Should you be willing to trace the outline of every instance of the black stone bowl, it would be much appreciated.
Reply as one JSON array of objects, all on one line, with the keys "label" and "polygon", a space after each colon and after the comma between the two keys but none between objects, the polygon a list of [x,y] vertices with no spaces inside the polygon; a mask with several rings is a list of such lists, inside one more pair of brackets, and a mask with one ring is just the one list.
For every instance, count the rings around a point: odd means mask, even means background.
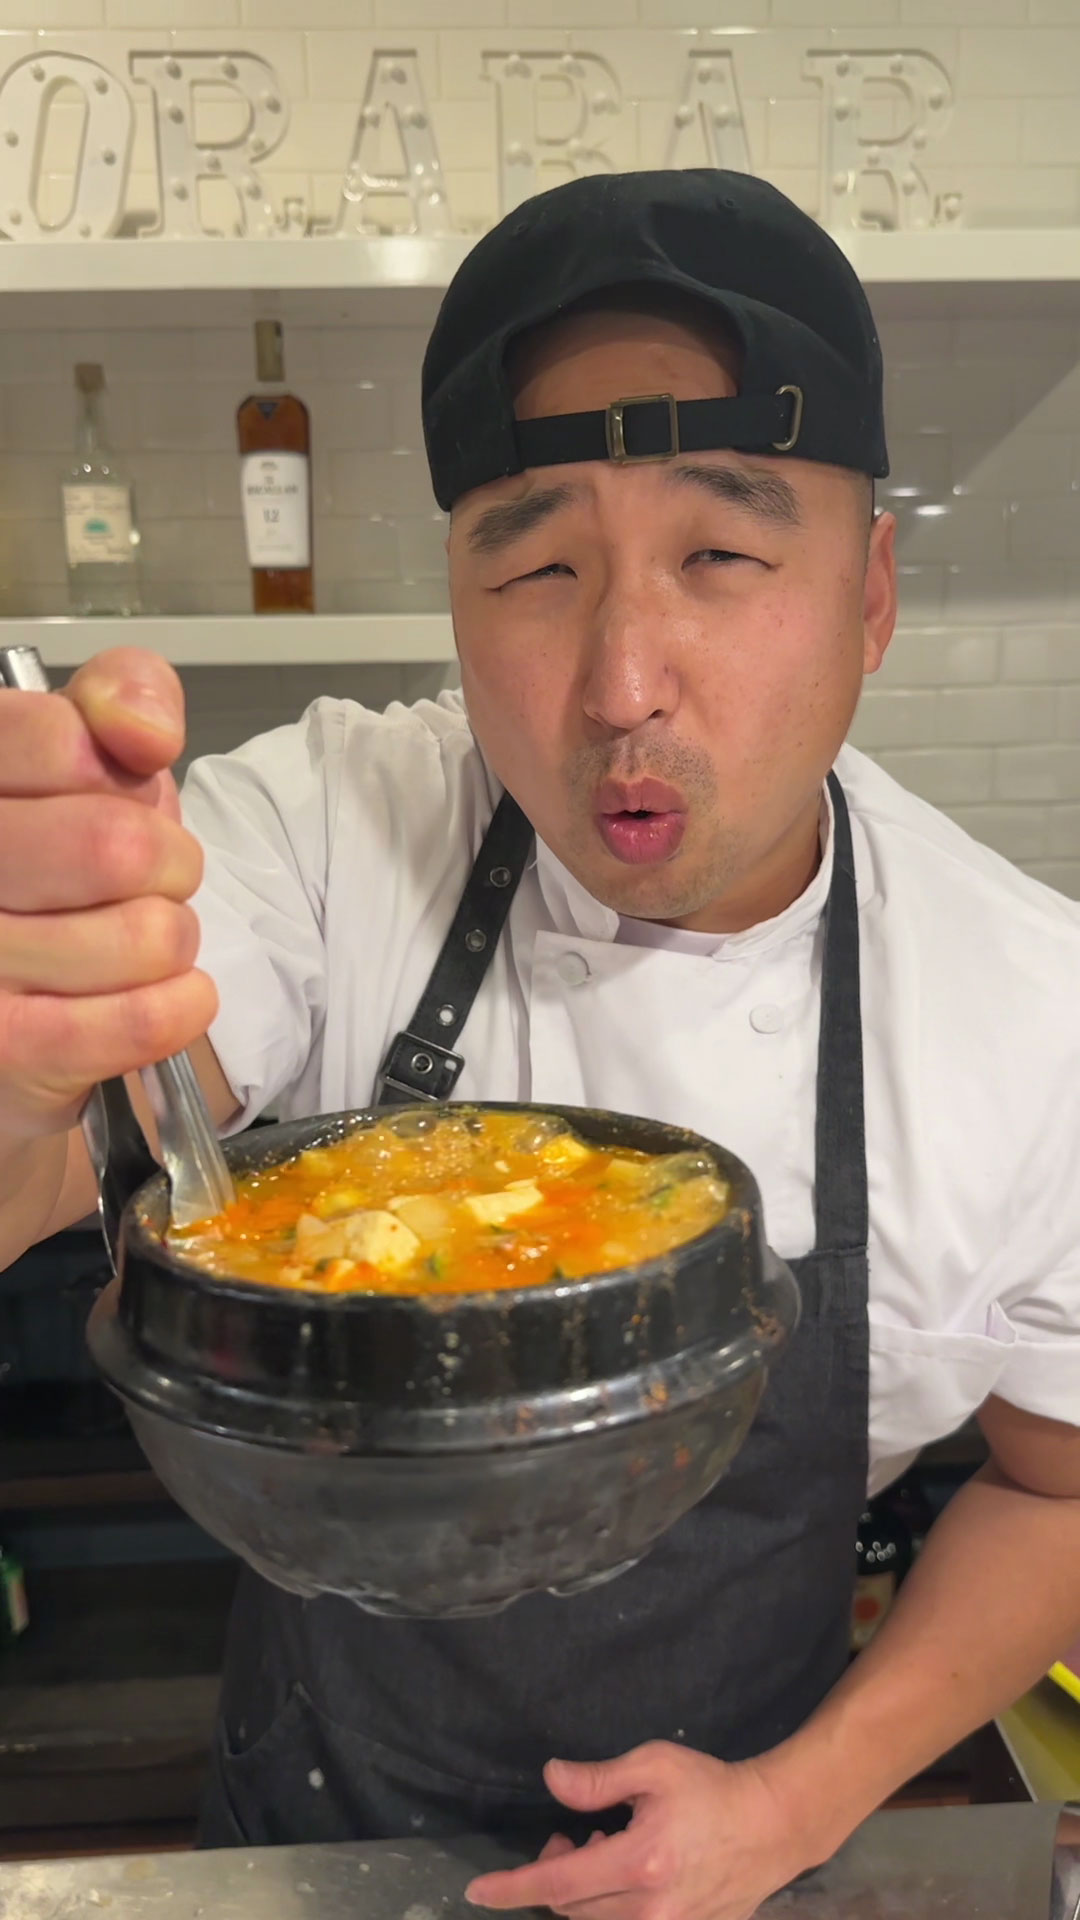
[{"label": "black stone bowl", "polygon": [[[214,1278],[167,1249],[168,1186],[160,1173],[141,1188],[123,1211],[117,1278],[99,1298],[87,1329],[93,1357],[126,1406],[139,1441],[163,1484],[198,1523],[272,1582],[300,1594],[341,1593],[372,1612],[421,1617],[492,1612],[532,1590],[572,1593],[617,1575],[714,1486],[744,1441],[766,1383],[766,1369],[798,1322],[798,1291],[792,1274],[765,1246],[758,1189],[746,1166],[723,1148],[674,1126],[601,1111],[522,1105],[522,1115],[559,1114],[590,1143],[655,1153],[691,1150],[708,1155],[731,1188],[731,1207],[720,1224],[665,1256],[592,1278],[513,1290],[449,1295],[319,1294]],[[234,1172],[273,1164],[390,1117],[372,1109],[264,1128],[225,1144]],[[419,1125],[464,1108],[415,1109]]]}]

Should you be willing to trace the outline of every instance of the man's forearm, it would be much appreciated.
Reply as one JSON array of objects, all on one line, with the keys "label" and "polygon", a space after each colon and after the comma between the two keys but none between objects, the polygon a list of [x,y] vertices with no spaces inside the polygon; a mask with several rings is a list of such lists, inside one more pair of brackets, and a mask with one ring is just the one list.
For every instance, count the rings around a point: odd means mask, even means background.
[{"label": "man's forearm", "polygon": [[[824,1828],[823,1858],[864,1818],[907,1780],[1012,1702],[1041,1676],[1080,1630],[1080,1500],[1044,1497],[1014,1486],[991,1465],[960,1491],[935,1526],[885,1625],[799,1733],[768,1757],[770,1771],[810,1831]],[[836,1829],[829,1832],[828,1805],[835,1807]]]},{"label": "man's forearm", "polygon": [[67,1135],[57,1134],[26,1141],[0,1135],[0,1272],[10,1265],[27,1249],[45,1235],[64,1183],[68,1146]]}]

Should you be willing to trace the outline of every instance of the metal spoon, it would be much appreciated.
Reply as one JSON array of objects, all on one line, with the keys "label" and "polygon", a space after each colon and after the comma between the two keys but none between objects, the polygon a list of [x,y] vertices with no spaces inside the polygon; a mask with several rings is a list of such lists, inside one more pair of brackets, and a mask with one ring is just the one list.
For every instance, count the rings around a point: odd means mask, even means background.
[{"label": "metal spoon", "polygon": [[[161,1155],[170,1181],[172,1225],[184,1227],[222,1211],[235,1198],[232,1180],[189,1055],[184,1051],[142,1070],[141,1076],[159,1132]],[[155,1169],[123,1080],[117,1077],[93,1089],[81,1114],[81,1125],[99,1184],[100,1208],[106,1241],[115,1263],[120,1210],[129,1194]],[[48,676],[36,647],[0,648],[0,685],[27,691],[50,691]]]}]

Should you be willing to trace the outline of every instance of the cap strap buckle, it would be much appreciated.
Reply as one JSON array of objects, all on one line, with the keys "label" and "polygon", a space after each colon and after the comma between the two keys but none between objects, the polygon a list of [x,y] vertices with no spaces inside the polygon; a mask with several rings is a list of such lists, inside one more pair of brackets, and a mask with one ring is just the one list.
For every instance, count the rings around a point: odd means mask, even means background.
[{"label": "cap strap buckle", "polygon": [[788,384],[778,387],[776,394],[777,399],[790,394],[793,398],[793,403],[789,436],[785,439],[772,442],[774,450],[781,452],[788,452],[794,448],[798,440],[801,428],[804,405],[804,390],[798,385]]},{"label": "cap strap buckle", "polygon": [[[672,393],[655,393],[624,397],[608,405],[605,411],[605,436],[608,456],[612,461],[624,464],[653,462],[672,458],[680,452],[677,407]],[[626,408],[664,403],[668,409],[669,432],[669,444],[657,451],[636,454],[627,450],[625,442],[624,419]]]}]

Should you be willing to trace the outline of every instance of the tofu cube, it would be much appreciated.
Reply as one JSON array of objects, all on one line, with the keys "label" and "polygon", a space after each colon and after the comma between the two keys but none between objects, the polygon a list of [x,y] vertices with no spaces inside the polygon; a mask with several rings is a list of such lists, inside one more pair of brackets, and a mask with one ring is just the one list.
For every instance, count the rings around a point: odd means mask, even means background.
[{"label": "tofu cube", "polygon": [[590,1148],[570,1135],[554,1137],[539,1150],[539,1157],[547,1167],[557,1172],[570,1171],[590,1157]]},{"label": "tofu cube", "polygon": [[605,1182],[624,1183],[628,1186],[644,1184],[644,1172],[641,1162],[615,1156],[610,1160],[603,1177]]},{"label": "tofu cube", "polygon": [[421,1244],[416,1235],[390,1211],[375,1209],[362,1211],[325,1223],[310,1215],[301,1215],[297,1224],[296,1248],[298,1257],[306,1261],[342,1258],[369,1262],[385,1272],[393,1272],[409,1265]]},{"label": "tofu cube", "polygon": [[389,1210],[423,1241],[438,1242],[450,1231],[453,1223],[452,1209],[449,1203],[435,1194],[398,1195],[388,1202]]},{"label": "tofu cube", "polygon": [[388,1273],[401,1270],[411,1263],[420,1246],[419,1239],[404,1222],[387,1210],[376,1209],[352,1215],[344,1222],[347,1254],[355,1261],[365,1261]]},{"label": "tofu cube", "polygon": [[312,1214],[304,1213],[299,1216],[296,1229],[296,1251],[298,1258],[304,1261],[342,1257],[346,1254],[345,1219],[327,1223]]},{"label": "tofu cube", "polygon": [[542,1202],[543,1196],[539,1188],[532,1181],[520,1181],[499,1192],[469,1196],[461,1203],[480,1224],[496,1227],[505,1225],[512,1219],[529,1211]]}]

